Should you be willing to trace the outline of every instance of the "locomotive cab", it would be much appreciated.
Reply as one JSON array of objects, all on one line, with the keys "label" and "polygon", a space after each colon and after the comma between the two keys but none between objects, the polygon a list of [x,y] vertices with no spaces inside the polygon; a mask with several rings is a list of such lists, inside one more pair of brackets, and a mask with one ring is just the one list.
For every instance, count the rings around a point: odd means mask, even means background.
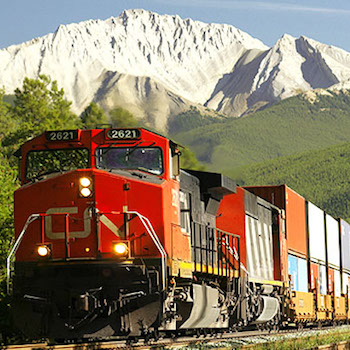
[{"label": "locomotive cab", "polygon": [[[36,138],[22,146],[21,172],[22,186],[15,194],[16,235],[18,236],[26,221],[32,214],[39,214],[38,220],[29,227],[22,243],[16,254],[16,261],[35,261],[39,258],[38,249],[46,245],[51,260],[97,259],[127,256],[126,251],[133,250],[133,256],[160,256],[161,252],[148,241],[151,237],[135,238],[135,243],[123,252],[119,251],[123,245],[115,245],[120,241],[128,245],[129,232],[136,224],[136,220],[131,220],[132,216],[143,215],[152,221],[159,238],[163,241],[163,220],[170,220],[176,222],[176,212],[172,211],[173,218],[162,217],[162,204],[171,190],[178,188],[178,152],[175,144],[160,136],[142,129],[110,129],[108,130],[87,130],[48,132]],[[143,240],[141,249],[137,240]],[[32,250],[28,249],[31,244]]]}]

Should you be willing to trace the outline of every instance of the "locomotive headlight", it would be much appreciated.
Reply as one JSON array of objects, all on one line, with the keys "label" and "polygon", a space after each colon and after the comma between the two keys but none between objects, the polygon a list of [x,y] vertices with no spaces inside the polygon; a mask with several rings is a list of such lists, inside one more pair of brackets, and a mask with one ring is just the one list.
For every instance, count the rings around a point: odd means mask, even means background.
[{"label": "locomotive headlight", "polygon": [[91,184],[91,180],[87,177],[81,177],[79,181],[81,186],[84,187],[89,187]]},{"label": "locomotive headlight", "polygon": [[41,245],[37,247],[37,252],[40,257],[47,257],[49,256],[51,251],[50,252],[50,248],[46,245]]},{"label": "locomotive headlight", "polygon": [[83,177],[79,179],[79,195],[85,198],[90,197],[92,194],[92,180],[88,177]]},{"label": "locomotive headlight", "polygon": [[117,256],[122,257],[127,257],[129,253],[129,249],[127,244],[123,242],[118,242],[113,245],[113,251]]},{"label": "locomotive headlight", "polygon": [[89,197],[91,194],[92,193],[90,189],[88,188],[83,188],[80,190],[80,194],[84,197]]}]

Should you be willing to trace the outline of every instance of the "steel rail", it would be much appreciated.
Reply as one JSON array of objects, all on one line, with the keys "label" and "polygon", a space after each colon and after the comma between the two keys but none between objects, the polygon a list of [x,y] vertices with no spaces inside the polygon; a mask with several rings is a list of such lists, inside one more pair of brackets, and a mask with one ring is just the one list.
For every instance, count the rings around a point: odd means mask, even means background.
[{"label": "steel rail", "polygon": [[[220,348],[230,348],[229,340],[239,343],[242,348],[251,348],[262,343],[268,343],[271,337],[274,341],[282,340],[285,335],[295,334],[295,339],[304,337],[313,336],[312,328],[301,331],[294,329],[285,329],[271,332],[269,331],[249,330],[238,332],[217,333],[197,336],[185,336],[174,338],[162,338],[158,340],[151,340],[147,341],[143,339],[135,340],[117,340],[113,339],[109,340],[62,344],[44,343],[38,343],[15,345],[1,346],[1,350],[41,350],[45,349],[56,350],[69,350],[114,349],[118,349],[122,350],[126,349],[145,350],[153,350],[156,348],[161,348],[166,349],[184,347],[197,347],[205,344],[207,348],[209,343],[216,347],[222,343],[224,344]],[[328,330],[335,330],[340,327],[325,327],[318,331],[326,333],[320,334],[321,338],[329,335]],[[248,344],[247,340],[255,337],[257,341],[260,337],[261,341],[254,344]],[[275,338],[281,337],[281,340]],[[350,332],[350,328],[346,329]]]}]

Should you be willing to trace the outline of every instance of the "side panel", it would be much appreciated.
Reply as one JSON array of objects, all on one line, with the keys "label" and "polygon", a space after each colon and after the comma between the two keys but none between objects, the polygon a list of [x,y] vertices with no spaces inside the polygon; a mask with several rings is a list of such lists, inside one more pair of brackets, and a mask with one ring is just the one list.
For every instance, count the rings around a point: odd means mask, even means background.
[{"label": "side panel", "polygon": [[307,245],[306,222],[305,203],[305,199],[301,196],[292,190],[285,186],[286,190],[286,225],[287,231],[288,249],[301,255],[306,258],[307,254]]},{"label": "side panel", "polygon": [[334,287],[335,291],[334,292],[336,297],[340,297],[341,295],[341,277],[340,272],[339,270],[335,270],[334,273]]},{"label": "side panel", "polygon": [[308,292],[308,277],[307,266],[307,262],[305,259],[299,258],[298,259],[298,291],[303,292]]},{"label": "side panel", "polygon": [[291,280],[291,289],[294,291],[298,291],[298,266],[297,257],[296,257],[292,255],[288,255],[288,267],[289,273]]},{"label": "side panel", "polygon": [[346,273],[343,273],[342,276],[342,294],[346,295],[348,290],[349,280],[350,275]]},{"label": "side panel", "polygon": [[321,262],[325,264],[326,258],[325,234],[324,219],[324,212],[309,201],[308,206],[308,215],[309,233],[309,237],[310,257],[312,261]]},{"label": "side panel", "polygon": [[289,254],[288,256],[289,274],[291,277],[291,289],[295,291],[308,293],[308,279],[307,266],[307,262],[306,260]]},{"label": "side panel", "polygon": [[258,219],[246,214],[246,235],[247,257],[247,265],[249,276],[255,278],[270,280],[274,279],[273,245],[272,238],[272,232],[271,211],[260,205],[258,207]]},{"label": "side panel", "polygon": [[350,224],[345,221],[341,219],[341,247],[342,253],[341,251],[342,265],[343,269],[344,269],[350,272]]},{"label": "side panel", "polygon": [[319,278],[320,294],[325,295],[327,294],[327,281],[326,266],[324,265],[319,265]]},{"label": "side panel", "polygon": [[330,216],[331,215],[326,214],[326,225],[327,233],[326,231],[327,239],[327,250],[328,264],[333,267],[339,269],[340,267],[340,257],[339,234],[339,224],[337,220]]},{"label": "side panel", "polygon": [[218,229],[235,234],[240,236],[240,248],[241,264],[245,267],[247,266],[246,245],[245,222],[244,199],[244,192],[245,192],[243,188],[237,187],[237,193],[224,196],[224,197],[220,203],[219,209],[218,211],[216,224]]},{"label": "side panel", "polygon": [[328,293],[333,294],[334,292],[334,271],[335,273],[334,269],[330,268],[328,268]]},{"label": "side panel", "polygon": [[310,292],[313,292],[314,290],[318,290],[316,291],[319,292],[319,268],[318,264],[314,263],[310,263],[310,288],[311,288]]}]

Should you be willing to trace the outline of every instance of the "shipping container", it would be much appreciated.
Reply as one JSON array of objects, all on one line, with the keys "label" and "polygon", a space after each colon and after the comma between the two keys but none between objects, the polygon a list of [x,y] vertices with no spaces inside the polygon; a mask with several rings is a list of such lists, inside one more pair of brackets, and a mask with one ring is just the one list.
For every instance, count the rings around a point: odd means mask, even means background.
[{"label": "shipping container", "polygon": [[327,247],[327,251],[328,265],[333,268],[340,269],[340,251],[339,228],[339,221],[327,214],[326,215],[326,227]]},{"label": "shipping container", "polygon": [[319,268],[318,264],[310,262],[310,288],[311,288],[310,292],[312,292],[316,289],[319,294]]},{"label": "shipping container", "polygon": [[343,272],[342,277],[342,294],[345,295],[346,295],[348,290],[349,280],[350,275],[347,273]]},{"label": "shipping container", "polygon": [[346,270],[346,272],[350,273],[350,224],[345,221],[341,219],[341,252],[342,266],[344,273]]},{"label": "shipping container", "polygon": [[306,259],[303,259],[289,254],[288,259],[289,273],[291,281],[291,289],[294,291],[303,292],[307,293],[308,291],[308,280],[307,263]]},{"label": "shipping container", "polygon": [[342,283],[341,290],[342,294],[346,295],[348,289],[349,279],[349,275],[347,273],[343,272],[342,277]]},{"label": "shipping container", "polygon": [[306,259],[298,258],[298,291],[303,292],[308,292],[308,280],[307,263]]},{"label": "shipping container", "polygon": [[288,185],[281,185],[279,186],[270,186],[244,187],[249,191],[277,206],[285,210],[286,226],[286,235],[288,242],[288,251],[293,254],[305,258],[307,255],[307,245],[306,222],[305,203],[305,199],[287,186]]},{"label": "shipping container", "polygon": [[319,291],[321,295],[326,295],[327,293],[327,281],[326,266],[324,265],[319,265]]},{"label": "shipping container", "polygon": [[333,294],[334,292],[334,269],[330,268],[328,268],[328,293]]},{"label": "shipping container", "polygon": [[288,268],[290,277],[291,289],[292,290],[294,291],[298,291],[298,264],[297,257],[296,257],[292,255],[288,254]]},{"label": "shipping container", "polygon": [[340,297],[341,295],[341,275],[339,270],[334,270],[334,294],[336,297]]},{"label": "shipping container", "polygon": [[[324,217],[324,212],[319,208],[310,202],[307,202],[308,222],[308,233],[309,243],[310,259],[314,262],[325,264],[326,262],[326,249]],[[327,281],[325,281],[325,286],[327,286]]]}]

